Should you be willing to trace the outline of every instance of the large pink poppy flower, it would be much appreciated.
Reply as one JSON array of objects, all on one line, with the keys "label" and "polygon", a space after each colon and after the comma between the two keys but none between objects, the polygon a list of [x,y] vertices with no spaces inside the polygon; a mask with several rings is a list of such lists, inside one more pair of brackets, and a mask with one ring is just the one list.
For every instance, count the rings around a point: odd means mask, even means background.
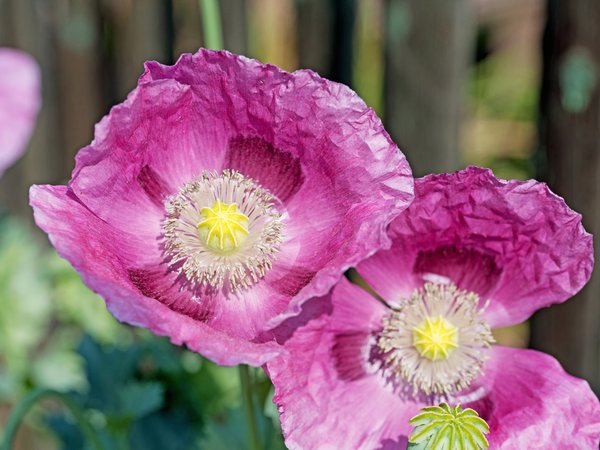
[{"label": "large pink poppy flower", "polygon": [[7,48],[0,48],[0,175],[20,157],[25,150],[33,129],[41,101],[40,96],[40,72],[37,63],[28,55],[20,51]]},{"label": "large pink poppy flower", "polygon": [[273,342],[258,342],[260,333],[299,311],[304,300],[327,293],[346,269],[390,243],[384,228],[412,199],[413,181],[408,163],[386,133],[379,119],[354,92],[342,85],[325,80],[309,70],[290,73],[231,53],[200,50],[196,55],[184,54],[173,67],[149,62],[134,92],[97,125],[94,142],[77,154],[75,170],[68,186],[33,186],[30,196],[37,224],[48,233],[59,253],[73,264],[89,287],[103,296],[110,311],[120,320],[169,336],[175,344],[183,344],[221,364],[246,363],[260,365],[279,352],[280,346]]},{"label": "large pink poppy flower", "polygon": [[490,449],[597,448],[600,438],[600,404],[586,382],[567,375],[552,357],[536,351],[492,346],[490,328],[520,323],[537,309],[568,299],[588,281],[593,266],[592,237],[583,230],[580,217],[542,183],[497,180],[489,170],[470,168],[452,175],[433,175],[415,181],[415,202],[390,225],[391,249],[379,251],[356,268],[380,298],[343,279],[329,295],[305,304],[303,314],[282,324],[275,332],[288,351],[266,365],[273,382],[287,446],[293,449],[404,449],[410,429],[409,420],[423,407],[445,401],[474,409],[490,424]]}]

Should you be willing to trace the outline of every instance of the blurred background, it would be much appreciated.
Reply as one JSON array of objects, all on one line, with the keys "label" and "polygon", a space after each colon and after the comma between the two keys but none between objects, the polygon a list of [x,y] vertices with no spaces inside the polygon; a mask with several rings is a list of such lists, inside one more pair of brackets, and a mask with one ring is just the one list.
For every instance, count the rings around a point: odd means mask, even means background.
[{"label": "blurred background", "polygon": [[[69,392],[109,448],[142,450],[244,449],[246,432],[240,411],[240,388],[236,370],[217,366],[162,339],[116,322],[105,310],[103,302],[83,286],[77,274],[51,250],[45,237],[34,227],[26,193],[32,183],[65,184],[69,177],[77,150],[92,141],[94,124],[133,89],[147,59],[170,64],[183,52],[193,52],[203,45],[202,15],[198,0],[0,0],[0,45],[23,49],[37,58],[43,73],[43,106],[28,152],[0,181],[0,425],[22,397],[37,386]],[[416,175],[453,170],[472,164],[492,167],[498,177],[543,179],[583,217],[588,232],[600,233],[600,94],[600,1],[591,0],[219,0],[226,49],[289,69],[312,68],[323,76],[352,86],[381,117],[389,133],[408,157]],[[496,332],[497,340],[509,346],[530,346],[554,354],[571,374],[586,378],[597,392],[600,387],[600,278],[598,270],[577,299],[537,314],[529,323]],[[59,402],[43,401],[29,415],[19,433],[16,449],[84,449],[80,430]],[[260,395],[255,407],[265,414],[260,423],[264,448],[283,449],[269,383],[259,369],[252,376]]]}]

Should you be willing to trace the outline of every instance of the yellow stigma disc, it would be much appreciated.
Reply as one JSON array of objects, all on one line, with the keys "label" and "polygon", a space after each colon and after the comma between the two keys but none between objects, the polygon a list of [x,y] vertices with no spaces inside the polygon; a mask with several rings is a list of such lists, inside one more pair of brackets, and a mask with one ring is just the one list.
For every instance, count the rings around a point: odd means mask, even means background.
[{"label": "yellow stigma disc", "polygon": [[453,349],[458,346],[458,328],[440,315],[435,317],[427,317],[417,326],[413,330],[413,344],[422,356],[434,361],[448,358]]},{"label": "yellow stigma disc", "polygon": [[212,207],[203,207],[200,212],[203,219],[197,226],[199,232],[201,237],[209,248],[218,252],[228,253],[238,248],[246,239],[248,235],[248,224],[249,220],[247,216],[238,211],[236,203],[227,204],[217,200]]}]

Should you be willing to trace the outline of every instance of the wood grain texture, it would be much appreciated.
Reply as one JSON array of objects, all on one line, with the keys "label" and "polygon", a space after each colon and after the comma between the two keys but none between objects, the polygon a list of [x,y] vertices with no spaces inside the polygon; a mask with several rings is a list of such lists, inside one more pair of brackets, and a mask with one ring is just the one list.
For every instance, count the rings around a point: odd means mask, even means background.
[{"label": "wood grain texture", "polygon": [[[598,78],[585,97],[583,109],[574,109],[566,97],[569,93],[567,66],[575,55],[580,55],[594,68],[597,76],[600,70],[600,3],[596,0],[549,0],[548,5],[548,19],[544,37],[544,74],[542,83],[539,162],[541,176],[545,175],[552,190],[563,197],[571,208],[583,215],[583,223],[587,230],[596,236],[600,236],[600,87]],[[600,272],[596,268],[588,285],[573,299],[564,304],[542,311],[534,318],[532,326],[532,346],[555,355],[569,373],[586,378],[596,390],[600,389]],[[596,261],[600,260],[597,241],[595,247]]]},{"label": "wood grain texture", "polygon": [[427,173],[452,171],[459,167],[459,134],[464,112],[465,88],[468,67],[473,48],[474,38],[473,3],[469,0],[386,0],[386,20],[384,120],[387,130],[409,159],[415,174],[420,176]]}]

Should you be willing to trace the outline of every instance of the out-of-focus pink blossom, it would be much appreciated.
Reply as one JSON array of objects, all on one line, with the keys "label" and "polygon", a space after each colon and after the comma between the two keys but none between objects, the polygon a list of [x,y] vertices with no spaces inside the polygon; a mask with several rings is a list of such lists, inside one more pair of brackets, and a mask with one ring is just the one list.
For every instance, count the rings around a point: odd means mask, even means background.
[{"label": "out-of-focus pink blossom", "polygon": [[40,71],[38,65],[29,55],[17,50],[6,48],[0,48],[0,175],[18,159],[25,151],[35,124],[36,118],[41,104],[40,85]]}]

